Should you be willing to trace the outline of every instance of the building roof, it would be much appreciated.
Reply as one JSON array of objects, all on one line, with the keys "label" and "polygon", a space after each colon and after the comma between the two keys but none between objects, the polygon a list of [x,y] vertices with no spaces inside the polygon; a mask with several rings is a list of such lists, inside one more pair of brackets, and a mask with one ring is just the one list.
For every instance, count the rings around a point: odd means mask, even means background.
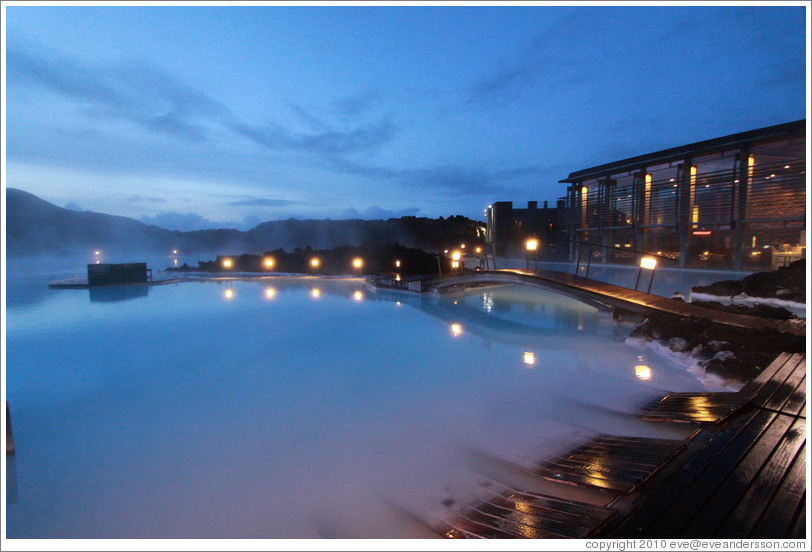
[{"label": "building roof", "polygon": [[565,183],[573,183],[588,178],[592,178],[610,173],[620,172],[686,158],[689,154],[693,156],[707,154],[742,146],[743,145],[767,139],[779,139],[799,135],[805,135],[806,119],[748,131],[680,146],[630,158],[601,165],[571,173],[567,178],[558,182]]}]

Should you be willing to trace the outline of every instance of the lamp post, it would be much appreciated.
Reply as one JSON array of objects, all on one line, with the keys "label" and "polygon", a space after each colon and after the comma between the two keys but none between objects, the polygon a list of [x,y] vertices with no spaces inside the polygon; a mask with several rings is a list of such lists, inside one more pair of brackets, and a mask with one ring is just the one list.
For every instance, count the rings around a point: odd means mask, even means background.
[{"label": "lamp post", "polygon": [[266,270],[270,270],[274,267],[275,263],[275,259],[271,257],[265,257],[263,261],[263,265],[265,269]]},{"label": "lamp post", "polygon": [[455,272],[459,269],[460,265],[461,254],[460,251],[456,250],[452,252],[452,271]]},{"label": "lamp post", "polygon": [[526,269],[529,269],[529,258],[531,250],[534,254],[535,270],[536,273],[538,268],[537,263],[538,240],[534,238],[531,238],[526,241],[527,263]]},{"label": "lamp post", "polygon": [[641,258],[640,262],[640,266],[636,280],[635,287],[635,291],[637,291],[638,286],[641,274],[643,269],[651,270],[650,280],[647,292],[650,294],[653,281],[654,274],[657,264],[657,259],[653,257],[647,256]]},{"label": "lamp post", "polygon": [[318,274],[318,270],[320,263],[320,262],[319,258],[315,257],[314,257],[310,260],[310,264],[316,274]]},{"label": "lamp post", "polygon": [[355,258],[352,263],[356,271],[356,275],[360,277],[360,272],[361,268],[363,265],[363,260],[359,257],[360,258]]}]

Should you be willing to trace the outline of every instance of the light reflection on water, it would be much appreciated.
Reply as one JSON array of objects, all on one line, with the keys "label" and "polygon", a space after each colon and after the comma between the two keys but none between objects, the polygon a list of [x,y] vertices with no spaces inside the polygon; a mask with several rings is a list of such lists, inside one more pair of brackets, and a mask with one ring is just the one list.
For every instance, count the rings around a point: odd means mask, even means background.
[{"label": "light reflection on water", "polygon": [[399,514],[392,504],[420,513],[442,511],[441,502],[449,497],[464,499],[482,478],[470,468],[469,449],[514,457],[541,457],[586,432],[663,436],[664,428],[613,412],[631,412],[660,392],[706,390],[689,372],[667,359],[623,343],[629,327],[620,328],[607,315],[565,296],[507,285],[443,298],[373,290],[356,281],[276,279],[272,282],[190,282],[153,287],[139,296],[111,296],[99,301],[90,290],[54,290],[48,301],[7,308],[7,394],[11,407],[17,453],[14,459],[16,499],[7,509],[8,537],[195,538],[426,537],[425,530]]}]

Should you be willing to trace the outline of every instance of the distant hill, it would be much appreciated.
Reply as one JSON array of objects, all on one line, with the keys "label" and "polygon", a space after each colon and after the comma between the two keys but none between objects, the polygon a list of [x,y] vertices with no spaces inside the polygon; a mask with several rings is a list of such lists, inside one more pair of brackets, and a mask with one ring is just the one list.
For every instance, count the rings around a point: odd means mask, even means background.
[{"label": "distant hill", "polygon": [[315,248],[329,248],[347,245],[354,246],[367,242],[385,244],[398,244],[425,249],[439,249],[475,240],[481,232],[481,223],[459,216],[435,219],[412,217],[383,220],[289,220],[265,222],[246,232],[230,229],[217,229],[188,232],[170,231],[129,218],[99,213],[73,211],[56,206],[22,190],[10,188],[6,190],[6,246],[8,256],[86,254],[96,247],[121,254],[132,254],[180,249],[187,252],[260,253],[276,249]]}]

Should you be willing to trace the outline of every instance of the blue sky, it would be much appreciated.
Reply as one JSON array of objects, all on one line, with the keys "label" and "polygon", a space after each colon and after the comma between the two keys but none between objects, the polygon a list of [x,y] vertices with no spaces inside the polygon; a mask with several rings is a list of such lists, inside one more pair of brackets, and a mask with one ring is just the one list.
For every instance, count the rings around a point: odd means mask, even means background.
[{"label": "blue sky", "polygon": [[554,200],[566,193],[559,181],[573,171],[681,144],[806,118],[807,6],[797,5],[651,6],[325,6],[21,6],[5,3],[6,71],[6,186],[24,189],[60,206],[126,216],[178,230],[228,226],[246,229],[264,220],[295,218],[375,218],[408,215],[436,217],[457,214],[483,219],[483,210],[494,201]]}]

